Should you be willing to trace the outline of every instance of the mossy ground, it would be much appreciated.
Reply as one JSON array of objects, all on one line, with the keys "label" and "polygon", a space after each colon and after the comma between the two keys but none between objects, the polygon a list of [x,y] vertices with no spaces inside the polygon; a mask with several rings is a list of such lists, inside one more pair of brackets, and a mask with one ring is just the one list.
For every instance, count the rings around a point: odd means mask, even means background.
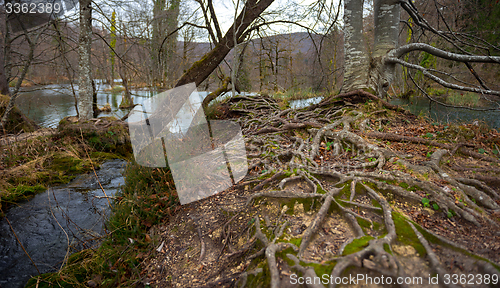
[{"label": "mossy ground", "polygon": [[62,120],[58,130],[48,135],[44,135],[2,145],[0,157],[0,197],[4,208],[13,203],[28,198],[38,192],[44,191],[46,187],[61,184],[67,183],[77,175],[88,172],[94,168],[98,169],[100,163],[108,159],[129,157],[132,151],[126,127],[119,123],[113,124],[112,119],[104,119],[102,121],[111,125],[104,127],[105,125],[95,125],[91,123],[72,123],[66,120]]},{"label": "mossy ground", "polygon": [[[289,222],[277,242],[288,242],[300,247],[305,227],[310,226],[313,217],[322,205],[319,201],[295,199],[282,201],[261,197],[251,205],[243,204],[257,183],[245,185],[236,190],[228,190],[198,202],[179,207],[169,169],[145,168],[132,163],[127,170],[127,183],[122,193],[113,204],[114,213],[108,225],[109,235],[99,249],[74,256],[74,261],[57,273],[33,278],[27,287],[46,287],[86,287],[92,281],[101,287],[129,287],[141,284],[155,283],[161,286],[185,285],[200,286],[218,277],[222,270],[225,275],[262,268],[260,273],[248,276],[247,287],[268,287],[270,283],[270,272],[266,257],[256,257],[247,265],[243,259],[257,252],[264,247],[258,239],[255,246],[234,258],[225,258],[224,253],[228,254],[241,248],[250,241],[256,230],[254,226],[256,217],[260,217],[262,232],[271,240],[284,220]],[[330,274],[336,265],[339,255],[334,255],[344,241],[354,237],[348,225],[339,214],[340,208],[332,205],[320,232],[323,236],[314,238],[305,256],[312,258],[328,255],[329,259],[318,263],[306,263],[301,260],[300,265],[313,267],[317,275]],[[374,189],[378,189],[394,208],[392,215],[398,237],[395,244],[399,247],[410,247],[416,251],[415,259],[424,263],[425,251],[407,221],[412,219],[422,234],[424,230],[418,225],[426,226],[426,221],[430,219],[459,234],[459,228],[447,224],[447,217],[437,213],[423,221],[418,220],[422,215],[418,202],[408,206],[388,192],[373,185],[367,185]],[[438,139],[438,131],[447,130],[443,126],[433,125],[415,117],[405,116],[386,111],[387,121],[369,121],[368,125],[382,130],[394,132],[402,127],[413,135],[435,134]],[[382,212],[367,212],[366,217],[373,221],[373,226],[367,221],[357,221],[367,235],[347,245],[344,254],[354,253],[366,247],[371,239],[378,239],[388,233],[381,218]],[[411,149],[415,160],[427,160],[426,152],[434,147],[404,143],[406,149]],[[251,171],[247,178],[264,180],[275,174],[262,167]],[[285,254],[294,252],[290,249],[276,253],[277,259],[284,259],[277,264],[285,271],[294,263]],[[351,181],[336,186],[342,190],[334,198],[339,202],[349,199]],[[481,129],[473,126],[458,126],[455,138],[467,140],[468,130]],[[205,262],[200,261],[201,246],[197,228],[201,229],[206,246]],[[374,140],[379,145],[404,150],[393,142]],[[420,190],[396,181],[386,185],[395,185],[405,190]],[[325,189],[332,189],[331,179],[318,177]],[[359,182],[355,187],[356,198],[361,198],[365,191]],[[349,161],[353,155],[353,151],[346,151],[337,161]],[[367,101],[365,112],[369,113],[381,108]],[[469,229],[470,223],[453,219],[453,224]],[[485,153],[495,155],[494,146],[484,144]],[[297,170],[287,169],[284,177],[296,176]],[[368,200],[361,203],[380,208],[380,203]],[[442,243],[424,233],[432,245]],[[386,163],[393,170],[403,170],[407,168]],[[321,155],[328,159],[330,151],[323,148]],[[96,145],[103,145],[103,141],[94,138],[91,142]],[[391,247],[384,244],[384,250],[391,254]],[[272,159],[271,155],[263,153],[260,157]],[[296,190],[306,190],[307,185],[298,186]],[[276,143],[268,141],[268,147],[273,147]],[[269,190],[273,188],[267,186],[262,190]],[[426,180],[435,180],[428,175]],[[443,258],[448,254],[443,253],[439,256]],[[290,144],[284,141],[280,146]],[[228,245],[223,244],[229,238]],[[469,233],[466,237],[474,237]]]},{"label": "mossy ground", "polygon": [[[275,192],[281,190],[277,186],[284,177],[299,176],[298,170],[287,167],[284,161],[292,161],[285,155],[286,147],[294,147],[292,137],[312,141],[311,132],[306,130],[282,131],[265,135],[252,142],[255,137],[252,133],[263,128],[252,124],[252,128],[245,127],[248,153],[255,155],[255,162],[269,160],[268,164],[251,170],[244,180],[248,182],[237,190],[229,190],[187,206],[167,223],[155,228],[159,239],[151,248],[151,256],[144,265],[145,274],[153,285],[168,286],[181,285],[231,287],[236,273],[247,272],[246,287],[269,287],[272,279],[266,252],[256,256],[265,246],[260,239],[252,240],[256,233],[255,218],[260,217],[260,230],[270,243],[277,236],[276,243],[291,243],[298,247],[304,242],[304,232],[311,224],[323,204],[321,199],[278,198],[270,195],[256,198],[248,204],[245,200],[254,193]],[[488,262],[493,252],[490,248],[486,254],[475,244],[487,239],[489,247],[499,244],[485,227],[478,233],[473,232],[476,227],[455,215],[450,220],[444,211],[423,208],[421,201],[411,201],[397,195],[386,187],[394,187],[424,197],[422,185],[403,181],[399,177],[388,181],[383,178],[385,172],[404,172],[418,180],[446,185],[444,181],[437,182],[435,172],[423,173],[387,160],[382,170],[374,168],[364,170],[367,174],[376,171],[380,171],[380,177],[374,176],[374,180],[359,181],[351,189],[353,181],[343,182],[334,177],[324,177],[308,171],[322,183],[323,191],[317,193],[322,194],[335,188],[341,189],[334,198],[342,207],[332,204],[325,219],[300,261],[300,266],[313,268],[317,275],[330,274],[342,258],[367,249],[373,243],[379,243],[390,231],[384,219],[387,215],[382,212],[388,204],[393,210],[389,214],[394,222],[395,237],[393,243],[380,246],[384,252],[398,258],[410,276],[432,273],[426,258],[428,253],[409,224],[413,223],[437,252],[445,268],[456,273],[457,268],[445,260],[452,256],[457,261],[464,261],[464,269],[476,269],[469,258]],[[363,102],[348,101],[358,105],[345,108],[338,115],[357,117],[353,110],[361,111],[366,115],[377,115],[366,120],[367,130],[396,134],[449,143],[474,142],[476,152],[493,156],[498,155],[495,145],[499,136],[498,132],[479,125],[436,124],[415,116],[396,112],[385,108],[374,99]],[[375,145],[396,151],[401,155],[409,155],[407,161],[416,166],[427,161],[438,148],[432,145],[381,140],[374,137],[369,142]],[[362,152],[343,143],[341,155],[334,156],[325,139],[317,153],[323,157],[312,159],[319,165],[354,163]],[[289,249],[275,253],[276,264],[283,284],[291,273],[302,274],[292,267],[295,263],[287,257],[287,253],[294,255],[297,251]],[[422,233],[428,229],[438,234],[445,230],[450,232],[444,237],[461,242],[476,239],[465,244],[471,252],[458,251],[455,255],[452,249],[427,233]],[[365,219],[357,218],[357,223],[366,236],[357,237],[352,233],[351,224],[342,216],[346,208]],[[281,188],[289,192],[311,193],[309,184],[303,179],[299,183],[287,184]],[[457,175],[448,170],[449,166],[469,160],[457,151],[454,157],[446,158],[444,168],[451,175]],[[262,120],[248,112],[248,123],[272,123],[265,115],[272,115],[273,111],[260,113]],[[204,261],[200,261],[200,238],[193,227],[200,227],[205,247]],[[367,196],[366,187],[373,189],[385,202],[386,206]],[[250,191],[258,184],[281,172],[285,174],[259,189]],[[353,190],[355,202],[373,207],[367,210],[347,202]],[[364,137],[359,120],[351,126],[353,132]],[[168,243],[168,249],[158,252],[153,249],[163,242]],[[343,274],[367,272],[364,268],[357,269],[346,269]],[[253,248],[246,251],[244,244],[255,240]],[[260,150],[249,147],[251,142],[266,148]],[[358,162],[372,162],[376,158],[372,155]],[[235,110],[244,108],[246,103],[234,103]],[[354,240],[342,248],[344,253],[339,253],[341,245],[350,239]],[[243,251],[238,256],[224,258],[235,251]],[[344,126],[339,125],[332,132],[340,132]],[[218,283],[216,279],[226,279],[225,284]],[[480,169],[486,163],[476,161]],[[493,176],[499,172],[485,171]],[[301,151],[306,154],[311,150],[306,148]],[[277,235],[282,225],[284,233]],[[222,255],[217,262],[214,256]],[[295,115],[299,113],[294,111],[290,119]]]}]

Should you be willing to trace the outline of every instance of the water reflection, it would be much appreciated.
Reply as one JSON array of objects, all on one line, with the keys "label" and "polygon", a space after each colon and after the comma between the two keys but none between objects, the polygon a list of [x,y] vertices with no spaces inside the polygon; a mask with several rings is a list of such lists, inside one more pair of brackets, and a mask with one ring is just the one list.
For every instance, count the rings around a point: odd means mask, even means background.
[{"label": "water reflection", "polygon": [[[26,115],[42,127],[57,127],[60,120],[67,116],[76,116],[75,102],[71,87],[68,83],[61,85],[48,85],[40,87],[35,87],[25,88],[17,99],[16,104],[21,110]],[[97,85],[98,90],[97,97],[97,103],[100,108],[107,103],[111,104],[112,112],[102,112],[98,117],[113,116],[120,118],[129,112],[118,108],[122,98],[122,92],[111,92],[108,85]],[[151,97],[156,92],[146,89],[131,90],[133,102],[140,104],[145,100]],[[78,86],[74,85],[75,91],[78,91]]]},{"label": "water reflection", "polygon": [[[58,85],[54,84],[45,86],[25,88],[17,99],[16,104],[24,114],[41,126],[54,128],[58,126],[59,121],[65,117],[70,116],[76,116],[75,102],[72,90],[71,85],[67,84]],[[122,92],[113,91],[109,85],[97,83],[97,103],[99,107],[103,107],[106,103],[110,104],[112,111],[99,113],[99,117],[112,116],[120,118],[126,115],[129,111],[118,109],[122,99]],[[159,92],[146,88],[144,89],[131,89],[131,96],[134,104],[142,104],[146,100],[157,94]],[[225,93],[217,98],[218,101],[231,96],[231,93]],[[208,92],[197,92],[203,100],[208,94]],[[247,93],[243,92],[242,95],[255,95],[252,93]],[[78,86],[73,84],[75,91],[78,91]]]},{"label": "water reflection", "polygon": [[412,97],[408,99],[396,98],[390,101],[390,103],[402,106],[413,114],[418,115],[422,114],[428,116],[435,121],[442,123],[471,123],[476,120],[485,122],[487,124],[492,128],[500,129],[500,110],[484,111],[477,111],[465,109],[447,107],[430,102],[427,98],[419,97]]}]

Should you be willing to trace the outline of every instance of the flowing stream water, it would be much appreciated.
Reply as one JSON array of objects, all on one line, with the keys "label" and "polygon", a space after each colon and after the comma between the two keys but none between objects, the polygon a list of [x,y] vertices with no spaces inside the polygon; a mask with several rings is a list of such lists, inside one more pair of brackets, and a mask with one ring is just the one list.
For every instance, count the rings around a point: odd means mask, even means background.
[{"label": "flowing stream water", "polygon": [[[65,257],[84,248],[95,247],[100,242],[95,240],[104,234],[103,224],[110,211],[108,201],[104,194],[112,197],[124,183],[122,173],[127,161],[121,160],[110,160],[101,165],[100,169],[96,170],[97,176],[105,191],[100,189],[98,181],[93,173],[78,176],[68,184],[50,188],[46,191],[23,203],[19,203],[16,207],[9,208],[5,216],[10,221],[11,227],[4,217],[0,221],[0,288],[12,288],[23,287],[31,276],[54,271],[60,268]],[[33,264],[22,248],[20,242],[35,264]]]}]

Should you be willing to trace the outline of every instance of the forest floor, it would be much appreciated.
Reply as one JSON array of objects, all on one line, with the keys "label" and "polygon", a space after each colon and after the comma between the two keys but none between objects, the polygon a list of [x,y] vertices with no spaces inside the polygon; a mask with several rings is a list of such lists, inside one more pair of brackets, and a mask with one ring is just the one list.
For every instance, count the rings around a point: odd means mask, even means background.
[{"label": "forest floor", "polygon": [[[481,124],[473,125],[437,124],[412,115],[374,98],[366,92],[358,91],[323,100],[320,104],[301,109],[282,109],[275,100],[262,96],[233,98],[219,107],[222,118],[230,118],[240,124],[246,144],[249,169],[247,176],[232,188],[202,200],[178,207],[167,221],[148,230],[149,253],[141,253],[142,264],[141,281],[145,287],[326,287],[396,287],[498,287],[500,266],[500,133]],[[370,277],[378,285],[367,282],[366,277]],[[398,281],[406,281],[406,285],[393,285]]]}]

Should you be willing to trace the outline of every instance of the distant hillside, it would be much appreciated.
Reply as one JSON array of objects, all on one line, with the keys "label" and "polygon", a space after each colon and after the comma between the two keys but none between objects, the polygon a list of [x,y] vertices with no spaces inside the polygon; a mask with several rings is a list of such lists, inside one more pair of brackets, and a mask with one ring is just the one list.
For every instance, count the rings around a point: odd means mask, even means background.
[{"label": "distant hillside", "polygon": [[[252,39],[248,45],[251,47],[259,47],[261,44],[261,40],[265,43],[282,43],[286,42],[293,43],[293,46],[289,46],[292,54],[298,54],[299,52],[305,54],[310,53],[314,53],[315,49],[313,39],[316,44],[319,47],[322,35],[313,34],[309,34],[306,32],[296,32],[294,33],[280,34],[266,37],[262,38]],[[194,46],[194,49],[191,51],[192,55],[191,57],[198,56],[196,57],[201,57],[207,53],[210,49],[210,43],[206,42],[191,42],[188,44]],[[178,51],[182,51],[184,46],[184,42],[180,41],[178,44]],[[232,58],[233,51],[231,51],[226,59]]]}]

